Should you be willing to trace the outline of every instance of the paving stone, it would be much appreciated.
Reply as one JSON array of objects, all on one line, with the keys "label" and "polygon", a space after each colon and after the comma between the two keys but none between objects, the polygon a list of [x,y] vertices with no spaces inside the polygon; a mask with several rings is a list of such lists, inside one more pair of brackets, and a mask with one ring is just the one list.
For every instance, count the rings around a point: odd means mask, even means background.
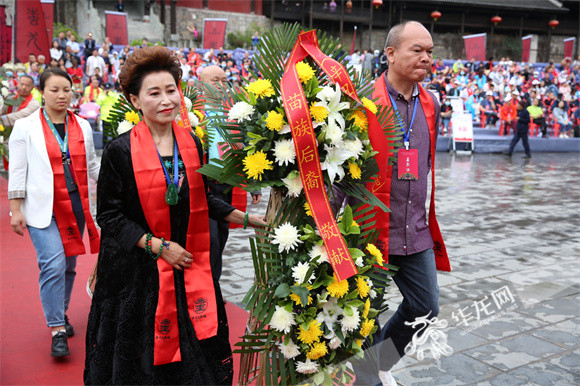
[{"label": "paving stone", "polygon": [[495,367],[504,371],[528,364],[551,355],[564,351],[561,347],[531,336],[526,334],[521,334],[512,338],[471,349],[463,352],[465,354],[487,364]]},{"label": "paving stone", "polygon": [[499,373],[499,370],[467,356],[462,354],[455,354],[450,357],[442,357],[439,362],[432,362],[404,368],[398,371],[393,371],[393,375],[398,384],[406,386],[409,385],[462,385],[468,383],[476,382]]},{"label": "paving stone", "polygon": [[530,332],[532,335],[550,342],[556,344],[569,347],[573,347],[580,346],[580,336],[578,333],[580,330],[580,320],[576,318],[577,319],[571,319],[535,330]]},{"label": "paving stone", "polygon": [[532,316],[538,319],[544,320],[553,323],[580,316],[580,309],[577,296],[572,295],[571,297],[567,297],[549,300],[539,303],[531,307],[519,309],[518,312]]},{"label": "paving stone", "polygon": [[580,375],[567,371],[557,366],[556,366],[542,362],[538,362],[527,366],[519,368],[507,373],[521,379],[541,385],[555,385],[562,386],[571,385],[576,385],[580,384]]},{"label": "paving stone", "polygon": [[576,375],[580,375],[580,349],[577,349],[566,352],[561,355],[553,357],[549,361],[549,363],[553,364],[559,367],[576,374]]}]

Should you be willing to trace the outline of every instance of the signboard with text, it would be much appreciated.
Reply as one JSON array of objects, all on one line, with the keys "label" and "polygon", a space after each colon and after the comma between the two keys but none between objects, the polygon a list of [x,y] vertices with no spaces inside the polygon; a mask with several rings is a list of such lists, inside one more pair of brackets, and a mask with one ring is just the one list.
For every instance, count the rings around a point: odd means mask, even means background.
[{"label": "signboard with text", "polygon": [[227,21],[227,19],[209,18],[204,18],[203,39],[203,48],[206,49],[211,49],[209,48],[218,49],[224,46],[225,40],[225,36]]},{"label": "signboard with text", "polygon": [[119,12],[105,11],[106,17],[106,34],[114,45],[127,45],[128,43],[127,13]]},{"label": "signboard with text", "polygon": [[42,54],[49,57],[49,50],[50,46],[45,25],[45,19],[42,5],[40,0],[20,0],[16,2],[15,14],[15,24],[13,28],[15,28],[15,55],[18,60],[23,63],[28,62],[28,56],[31,54],[37,55]]},{"label": "signboard with text", "polygon": [[459,113],[453,113],[451,119],[451,123],[453,143],[453,150],[456,150],[456,142],[462,142],[471,143],[471,150],[473,150],[473,118],[471,113],[465,112]]},{"label": "signboard with text", "polygon": [[465,47],[466,55],[466,59],[469,61],[474,58],[477,61],[486,61],[486,33],[479,34],[463,36]]}]

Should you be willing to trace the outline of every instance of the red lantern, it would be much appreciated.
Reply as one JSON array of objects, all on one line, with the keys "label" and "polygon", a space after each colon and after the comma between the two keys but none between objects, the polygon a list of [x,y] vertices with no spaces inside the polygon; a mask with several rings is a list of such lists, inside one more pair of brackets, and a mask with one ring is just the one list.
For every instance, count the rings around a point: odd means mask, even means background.
[{"label": "red lantern", "polygon": [[442,16],[442,13],[437,10],[434,11],[430,14],[431,18],[433,18],[435,22],[436,21]]},{"label": "red lantern", "polygon": [[352,1],[350,0],[348,0],[346,3],[346,7],[347,9],[351,9],[353,4],[352,5]]},{"label": "red lantern", "polygon": [[383,4],[383,0],[372,0],[372,5],[375,6],[376,9]]},{"label": "red lantern", "polygon": [[495,16],[491,18],[491,22],[496,26],[500,23],[502,22],[502,18],[498,15]]},{"label": "red lantern", "polygon": [[551,20],[550,20],[548,24],[549,24],[549,26],[553,29],[559,25],[559,21],[555,19]]}]

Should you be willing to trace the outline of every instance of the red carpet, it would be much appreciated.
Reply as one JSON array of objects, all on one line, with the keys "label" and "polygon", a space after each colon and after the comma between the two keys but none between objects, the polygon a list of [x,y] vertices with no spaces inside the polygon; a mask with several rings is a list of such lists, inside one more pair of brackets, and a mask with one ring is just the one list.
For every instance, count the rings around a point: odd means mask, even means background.
[{"label": "red carpet", "polygon": [[[15,234],[11,229],[9,221],[9,202],[7,198],[7,181],[0,176],[0,385],[74,385],[82,384],[85,355],[85,339],[87,320],[90,307],[90,300],[85,289],[87,280],[96,259],[96,255],[85,255],[78,258],[76,280],[68,313],[69,318],[75,329],[75,336],[69,339],[71,355],[58,361],[50,357],[51,335],[44,318],[40,301],[38,282],[38,267],[36,263],[36,255],[28,233],[21,237]],[[244,332],[248,313],[229,302],[226,306],[230,328],[230,341],[232,346]],[[234,355],[234,384],[238,383],[239,355]]]}]

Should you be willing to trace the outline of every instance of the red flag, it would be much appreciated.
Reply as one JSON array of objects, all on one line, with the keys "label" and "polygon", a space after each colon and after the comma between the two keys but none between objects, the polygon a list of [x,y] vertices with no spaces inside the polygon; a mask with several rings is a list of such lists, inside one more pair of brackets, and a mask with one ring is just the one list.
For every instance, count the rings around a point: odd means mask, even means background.
[{"label": "red flag", "polygon": [[45,25],[47,32],[49,43],[52,41],[53,35],[54,8],[54,0],[41,0],[42,8],[44,15]]},{"label": "red flag", "polygon": [[12,27],[6,24],[6,18],[5,7],[1,5],[0,10],[0,63],[11,62],[12,42]]},{"label": "red flag", "polygon": [[106,17],[106,34],[114,45],[128,45],[127,14],[128,13],[105,11]]},{"label": "red flag", "polygon": [[477,61],[486,61],[486,32],[481,34],[463,36],[465,46],[466,56],[467,61],[474,59]]},{"label": "red flag", "polygon": [[203,48],[206,49],[212,48],[217,49],[224,46],[225,32],[226,31],[227,19],[209,18],[204,19],[203,40]]},{"label": "red flag", "polygon": [[529,62],[530,60],[530,51],[531,47],[532,35],[529,35],[522,38],[522,57],[521,61],[524,62]]},{"label": "red flag", "polygon": [[574,47],[576,38],[574,37],[570,38],[564,39],[564,57],[567,58],[572,58],[573,56]]},{"label": "red flag", "polygon": [[42,6],[40,0],[19,0],[16,4],[15,28],[16,34],[15,40],[16,48],[15,56],[21,63],[26,63],[30,54],[37,55],[42,54],[49,57],[49,41],[47,35]]}]

